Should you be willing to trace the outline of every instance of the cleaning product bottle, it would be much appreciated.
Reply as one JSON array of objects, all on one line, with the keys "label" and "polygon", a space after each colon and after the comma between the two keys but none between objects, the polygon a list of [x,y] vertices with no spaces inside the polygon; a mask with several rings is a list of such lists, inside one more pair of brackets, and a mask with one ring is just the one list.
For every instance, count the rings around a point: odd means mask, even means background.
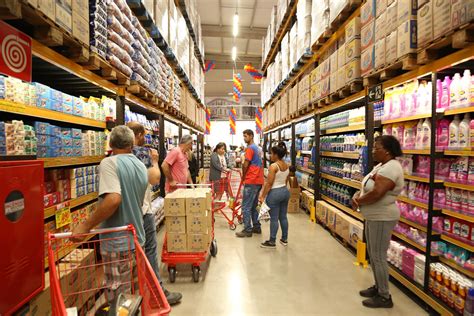
[{"label": "cleaning product bottle", "polygon": [[449,149],[457,149],[459,146],[459,132],[460,120],[459,115],[455,115],[455,116],[452,122],[450,123],[449,128]]},{"label": "cleaning product bottle", "polygon": [[449,128],[450,122],[448,119],[444,118],[439,121],[439,122],[437,126],[437,148],[443,150],[447,148],[448,148],[449,142]]},{"label": "cleaning product bottle", "polygon": [[462,149],[467,149],[470,145],[470,117],[469,113],[466,113],[463,120],[460,122],[459,129],[459,148]]},{"label": "cleaning product bottle", "polygon": [[467,183],[468,177],[469,158],[467,157],[459,157],[457,167],[457,182],[463,183]]},{"label": "cleaning product bottle", "polygon": [[467,297],[466,298],[464,307],[463,316],[474,316],[474,288],[469,288]]},{"label": "cleaning product bottle", "polygon": [[471,75],[471,79],[470,94],[470,105],[471,107],[474,106],[474,75]]},{"label": "cleaning product bottle", "polygon": [[436,108],[439,109],[443,108],[442,107],[441,103],[442,91],[442,83],[441,79],[437,79],[436,83],[437,87],[436,92],[437,93],[436,98],[437,104]]},{"label": "cleaning product bottle", "polygon": [[446,76],[444,79],[443,83],[442,81],[441,94],[441,108],[446,109],[450,107],[450,88],[451,80],[449,76]]},{"label": "cleaning product bottle", "polygon": [[428,149],[430,148],[431,140],[431,123],[429,119],[427,118],[426,118],[422,125],[423,132],[422,141],[422,149]]},{"label": "cleaning product bottle", "polygon": [[423,130],[423,120],[419,120],[416,129],[416,139],[415,148],[418,149],[422,149]]},{"label": "cleaning product bottle", "polygon": [[455,109],[459,108],[459,93],[461,82],[461,78],[459,73],[456,73],[453,78],[450,85],[450,104],[449,108],[451,109]]},{"label": "cleaning product bottle", "polygon": [[460,82],[459,93],[459,108],[469,107],[470,105],[470,94],[471,78],[471,74],[469,69],[466,69],[463,74],[463,76]]}]

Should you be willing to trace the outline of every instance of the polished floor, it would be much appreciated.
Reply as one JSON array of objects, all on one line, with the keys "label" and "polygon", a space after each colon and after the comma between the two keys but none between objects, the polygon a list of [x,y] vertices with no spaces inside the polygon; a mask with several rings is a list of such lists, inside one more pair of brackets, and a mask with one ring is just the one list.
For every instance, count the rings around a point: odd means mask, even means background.
[{"label": "polished floor", "polygon": [[[388,310],[370,310],[362,306],[358,291],[373,284],[371,269],[365,269],[352,265],[355,257],[320,226],[310,222],[306,214],[289,214],[290,227],[289,238],[289,246],[286,248],[278,244],[276,250],[259,248],[259,243],[269,236],[269,223],[263,224],[263,234],[241,240],[234,237],[234,232],[228,229],[225,221],[221,218],[216,218],[216,236],[218,243],[218,255],[203,265],[202,278],[199,283],[192,283],[190,266],[179,267],[176,283],[170,285],[166,268],[162,265],[162,273],[167,287],[171,290],[183,292],[183,302],[172,309],[172,315],[333,315],[427,315],[427,313],[391,283],[391,290],[395,308]],[[159,233],[159,240],[163,240],[163,228]]]}]

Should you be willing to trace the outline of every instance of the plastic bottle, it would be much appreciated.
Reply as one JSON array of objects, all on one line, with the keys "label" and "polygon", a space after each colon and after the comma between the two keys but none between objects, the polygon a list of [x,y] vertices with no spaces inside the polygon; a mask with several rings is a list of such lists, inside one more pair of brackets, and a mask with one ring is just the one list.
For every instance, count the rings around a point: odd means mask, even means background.
[{"label": "plastic bottle", "polygon": [[463,120],[461,122],[459,126],[459,148],[465,149],[470,146],[470,117],[469,113],[466,113]]},{"label": "plastic bottle", "polygon": [[449,146],[448,144],[449,149],[457,149],[459,146],[459,131],[460,119],[459,115],[455,115],[455,116],[452,122],[450,123],[449,128]]},{"label": "plastic bottle", "polygon": [[474,288],[469,288],[465,301],[464,308],[463,316],[474,316]]},{"label": "plastic bottle", "polygon": [[459,157],[457,165],[457,182],[463,183],[467,183],[468,177],[469,158],[467,157]]},{"label": "plastic bottle", "polygon": [[446,76],[444,79],[443,83],[442,81],[441,98],[441,102],[440,107],[444,109],[446,109],[450,107],[450,88],[451,80],[449,76]]},{"label": "plastic bottle", "polygon": [[437,79],[436,83],[437,87],[436,92],[437,93],[436,98],[437,104],[436,108],[438,109],[442,108],[441,102],[442,96],[442,81],[439,79]]},{"label": "plastic bottle", "polygon": [[449,109],[454,109],[459,108],[460,102],[459,91],[461,87],[461,78],[459,73],[456,73],[453,78],[450,85],[450,104]]},{"label": "plastic bottle", "polygon": [[461,80],[459,91],[459,108],[469,107],[470,105],[470,99],[471,79],[471,74],[469,69],[466,69],[463,74],[463,76]]},{"label": "plastic bottle", "polygon": [[[450,122],[448,119],[442,118],[439,122],[437,126],[437,148],[443,150],[447,148],[448,148],[449,142],[449,128]],[[474,124],[474,119],[473,121],[473,126]],[[473,141],[474,143],[474,138]]]},{"label": "plastic bottle", "polygon": [[418,149],[422,149],[423,130],[423,120],[419,120],[416,129],[416,135],[415,148]]},{"label": "plastic bottle", "polygon": [[431,140],[431,123],[429,119],[427,118],[426,118],[422,125],[423,132],[422,137],[422,149],[428,149],[430,148]]},{"label": "plastic bottle", "polygon": [[471,79],[470,94],[470,105],[471,107],[474,106],[474,75],[471,75]]}]

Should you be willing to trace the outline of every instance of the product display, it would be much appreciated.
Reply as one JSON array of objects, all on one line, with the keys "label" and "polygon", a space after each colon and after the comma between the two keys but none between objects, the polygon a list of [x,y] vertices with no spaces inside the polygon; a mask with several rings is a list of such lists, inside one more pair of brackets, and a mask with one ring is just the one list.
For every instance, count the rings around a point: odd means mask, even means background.
[{"label": "product display", "polygon": [[351,126],[359,125],[364,124],[365,120],[365,111],[364,106],[356,109],[350,110],[335,114],[322,118],[320,123],[321,125],[321,130]]}]

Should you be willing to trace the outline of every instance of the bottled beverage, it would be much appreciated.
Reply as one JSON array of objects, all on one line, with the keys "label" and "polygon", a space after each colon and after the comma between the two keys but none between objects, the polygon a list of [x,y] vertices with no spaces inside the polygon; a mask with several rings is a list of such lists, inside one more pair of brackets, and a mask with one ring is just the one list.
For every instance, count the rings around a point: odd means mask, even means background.
[{"label": "bottled beverage", "polygon": [[465,301],[464,308],[463,316],[474,316],[474,288],[469,288]]}]

